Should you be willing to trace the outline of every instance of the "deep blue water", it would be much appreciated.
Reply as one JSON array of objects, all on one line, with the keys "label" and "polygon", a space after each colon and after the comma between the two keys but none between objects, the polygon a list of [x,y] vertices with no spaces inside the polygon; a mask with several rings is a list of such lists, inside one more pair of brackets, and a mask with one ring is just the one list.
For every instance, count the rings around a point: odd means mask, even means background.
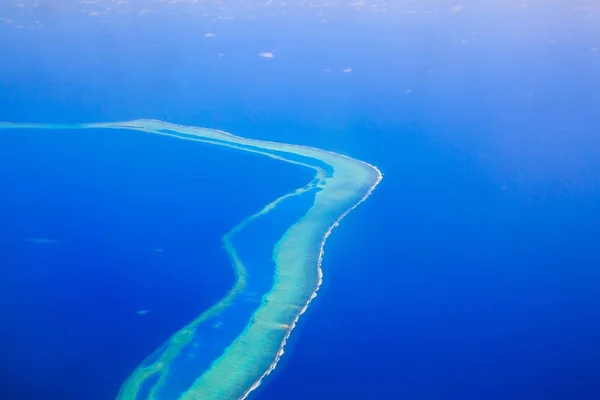
[{"label": "deep blue water", "polygon": [[[548,8],[460,15],[456,18],[344,17],[324,25],[312,20],[253,21],[208,25],[189,20],[151,19],[128,25],[117,23],[93,27],[73,17],[68,24],[46,23],[44,32],[0,33],[0,120],[35,122],[85,122],[148,117],[221,129],[245,136],[306,144],[342,152],[380,166],[386,178],[371,198],[344,221],[327,242],[323,291],[301,322],[283,367],[255,397],[262,399],[400,398],[415,399],[594,399],[600,398],[600,246],[600,180],[599,97],[597,29],[580,15]],[[218,238],[243,217],[303,179],[296,167],[282,173],[280,180],[263,179],[273,171],[269,160],[141,134],[125,137],[59,135],[48,131],[25,140],[21,131],[16,138],[0,136],[0,172],[2,188],[0,240],[2,321],[13,321],[2,329],[2,375],[14,377],[2,384],[0,398],[32,399],[50,391],[55,398],[76,399],[92,387],[100,400],[116,390],[128,371],[166,336],[226,291],[232,278]],[[64,242],[46,247],[25,242],[30,237],[47,237]],[[256,53],[277,49],[274,60],[260,59]],[[217,40],[209,42],[202,35],[215,30]],[[140,308],[153,310],[143,317],[135,314]]]}]

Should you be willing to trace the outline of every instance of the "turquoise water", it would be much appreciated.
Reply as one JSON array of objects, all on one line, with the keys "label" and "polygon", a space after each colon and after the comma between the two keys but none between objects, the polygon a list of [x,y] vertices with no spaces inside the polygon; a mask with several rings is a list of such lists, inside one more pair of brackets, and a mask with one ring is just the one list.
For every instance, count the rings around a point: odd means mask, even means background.
[{"label": "turquoise water", "polygon": [[[206,370],[210,368],[211,363],[223,353],[227,347],[245,328],[263,297],[272,288],[275,265],[273,261],[273,246],[291,225],[305,214],[314,202],[314,193],[308,192],[298,197],[290,198],[270,213],[256,220],[233,237],[232,243],[247,270],[247,285],[244,293],[235,299],[231,308],[208,320],[194,332],[193,338],[171,365],[168,390],[160,391],[159,395],[166,398],[177,398]],[[142,391],[137,397],[145,398]]]}]

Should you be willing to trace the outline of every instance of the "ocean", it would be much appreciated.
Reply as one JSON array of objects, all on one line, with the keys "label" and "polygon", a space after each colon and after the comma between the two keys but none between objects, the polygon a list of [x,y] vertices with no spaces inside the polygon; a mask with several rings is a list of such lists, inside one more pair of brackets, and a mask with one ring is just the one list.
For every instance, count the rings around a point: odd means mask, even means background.
[{"label": "ocean", "polygon": [[[596,399],[600,397],[600,246],[600,170],[599,153],[600,57],[596,19],[564,6],[535,4],[528,8],[467,4],[463,11],[420,14],[307,12],[221,21],[157,13],[99,21],[76,13],[15,12],[26,28],[0,24],[0,121],[54,123],[98,122],[149,118],[219,129],[246,137],[316,146],[372,163],[381,169],[385,178],[370,198],[345,219],[326,242],[323,287],[296,329],[279,368],[252,397],[258,399]],[[309,172],[259,156],[132,131],[0,131],[0,341],[2,348],[0,399],[114,399],[123,381],[140,362],[172,334],[228,292],[234,276],[220,237],[244,218],[280,195],[305,184]],[[258,57],[264,51],[274,52],[274,58]]]}]

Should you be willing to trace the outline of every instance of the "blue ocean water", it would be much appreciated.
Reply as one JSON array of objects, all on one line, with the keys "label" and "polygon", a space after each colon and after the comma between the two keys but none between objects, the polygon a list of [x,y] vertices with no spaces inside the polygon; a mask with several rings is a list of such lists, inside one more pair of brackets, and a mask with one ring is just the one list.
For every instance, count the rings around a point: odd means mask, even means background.
[{"label": "blue ocean water", "polygon": [[[600,101],[598,31],[589,18],[573,10],[539,4],[528,9],[484,5],[468,8],[455,15],[329,14],[327,23],[307,15],[213,23],[186,17],[159,17],[94,24],[76,15],[45,17],[43,30],[0,30],[0,120],[19,122],[80,122],[148,118],[212,127],[244,136],[305,144],[341,152],[377,165],[386,177],[372,197],[344,221],[327,242],[323,288],[296,331],[283,365],[257,394],[256,399],[404,398],[415,399],[594,399],[600,398],[600,269],[599,123],[596,114]],[[12,377],[1,385],[0,397],[13,399],[56,398],[111,398],[129,371],[176,329],[224,293],[233,279],[218,236],[283,191],[301,185],[306,176],[291,166],[274,180],[271,160],[140,134],[52,132],[16,132],[0,135],[2,287],[0,297],[3,323],[1,375]],[[30,237],[61,240],[49,245],[26,242]],[[276,51],[273,60],[256,56],[261,51]]]}]

